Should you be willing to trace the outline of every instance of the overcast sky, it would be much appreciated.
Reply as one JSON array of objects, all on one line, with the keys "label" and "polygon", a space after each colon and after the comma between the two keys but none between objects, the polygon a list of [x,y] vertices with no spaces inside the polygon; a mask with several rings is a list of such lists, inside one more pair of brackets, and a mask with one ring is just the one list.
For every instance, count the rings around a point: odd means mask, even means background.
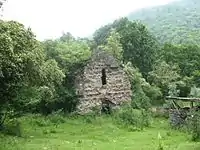
[{"label": "overcast sky", "polygon": [[94,31],[100,27],[100,26],[110,22],[119,17],[127,15],[129,12],[145,7],[165,4],[175,0],[8,0],[4,7],[4,19],[9,20],[14,20],[18,21],[22,23],[26,26],[31,26],[32,30],[37,36],[37,38],[41,40],[49,38],[54,38],[60,36],[62,32],[69,32],[76,36],[83,37],[91,35]]}]

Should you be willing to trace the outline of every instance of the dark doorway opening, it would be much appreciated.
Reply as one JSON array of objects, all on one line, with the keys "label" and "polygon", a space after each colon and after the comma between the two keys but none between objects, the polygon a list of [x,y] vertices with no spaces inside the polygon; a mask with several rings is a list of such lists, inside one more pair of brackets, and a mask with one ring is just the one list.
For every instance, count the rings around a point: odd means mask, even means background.
[{"label": "dark doorway opening", "polygon": [[102,81],[102,85],[103,85],[107,84],[106,77],[106,70],[104,69],[102,69],[102,75],[101,79]]},{"label": "dark doorway opening", "polygon": [[101,112],[107,114],[111,114],[111,108],[110,104],[108,100],[104,100],[103,102],[102,100],[102,105]]}]

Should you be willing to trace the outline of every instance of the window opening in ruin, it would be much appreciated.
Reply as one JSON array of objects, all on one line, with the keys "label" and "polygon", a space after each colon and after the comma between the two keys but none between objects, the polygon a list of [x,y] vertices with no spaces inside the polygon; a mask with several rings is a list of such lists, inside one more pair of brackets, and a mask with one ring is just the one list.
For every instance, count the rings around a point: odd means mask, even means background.
[{"label": "window opening in ruin", "polygon": [[104,69],[102,69],[102,78],[101,76],[102,81],[102,85],[103,85],[107,84],[106,77],[106,70]]}]

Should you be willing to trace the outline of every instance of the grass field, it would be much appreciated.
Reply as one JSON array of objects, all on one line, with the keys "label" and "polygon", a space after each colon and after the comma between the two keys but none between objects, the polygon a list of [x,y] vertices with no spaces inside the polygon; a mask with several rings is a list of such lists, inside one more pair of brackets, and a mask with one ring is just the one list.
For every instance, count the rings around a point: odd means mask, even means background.
[{"label": "grass field", "polygon": [[73,119],[65,118],[64,120],[60,120],[64,123],[54,124],[50,120],[39,117],[24,117],[20,119],[22,123],[23,131],[23,135],[21,138],[17,137],[0,135],[0,149],[3,150],[158,150],[159,140],[158,142],[158,138],[159,132],[162,138],[161,141],[165,150],[200,150],[200,143],[194,143],[189,141],[189,137],[187,134],[179,132],[180,131],[171,130],[168,126],[167,120],[159,119],[154,119],[151,127],[147,128],[142,131],[133,131],[129,129],[119,127],[111,118],[107,117],[100,117],[95,119],[95,120],[79,118]]}]

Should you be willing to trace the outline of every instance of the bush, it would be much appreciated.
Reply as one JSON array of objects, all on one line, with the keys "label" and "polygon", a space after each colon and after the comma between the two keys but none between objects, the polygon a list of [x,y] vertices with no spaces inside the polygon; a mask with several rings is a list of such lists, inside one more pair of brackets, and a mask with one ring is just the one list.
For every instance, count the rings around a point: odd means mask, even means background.
[{"label": "bush", "polygon": [[157,118],[163,118],[168,119],[169,117],[169,113],[167,109],[166,110],[165,106],[160,106],[162,107],[155,107],[151,108],[151,111],[152,117]]},{"label": "bush", "polygon": [[131,104],[134,109],[145,109],[147,110],[151,106],[149,97],[147,97],[145,93],[144,93],[142,89],[137,89],[139,90],[136,90],[134,95],[133,96],[132,100],[132,104]]},{"label": "bush", "polygon": [[87,115],[82,116],[85,123],[96,123],[97,122],[97,118],[101,115],[99,112],[99,108],[98,107],[94,107],[92,110],[92,112],[87,113]]},{"label": "bush", "polygon": [[66,123],[65,122],[65,118],[63,113],[62,115],[62,110],[57,110],[59,111],[54,112],[50,115],[47,117],[50,122],[54,124]]},{"label": "bush", "polygon": [[[46,127],[56,125],[63,123],[67,122],[66,121],[66,118],[65,117],[61,112],[57,111],[47,116],[39,115],[41,114],[37,115],[36,114],[34,115],[30,115],[28,118],[30,119],[28,119],[33,126],[44,127]],[[26,120],[27,118],[26,116],[23,120]]]},{"label": "bush", "polygon": [[129,106],[126,106],[122,108],[115,114],[115,119],[116,119],[118,123],[124,126],[129,127],[129,129],[142,130],[143,130],[145,126],[146,127],[150,126],[150,118],[151,118],[149,114],[146,110],[142,109],[133,109],[133,108]]},{"label": "bush", "polygon": [[192,141],[199,141],[200,139],[200,113],[198,110],[197,112],[191,111],[189,114],[190,117],[187,119],[187,128],[192,137],[191,138]]},{"label": "bush", "polygon": [[132,100],[132,107],[138,109],[146,109],[150,108],[152,104],[160,104],[164,102],[160,100],[162,99],[162,93],[160,88],[154,85],[155,86],[150,85],[142,75],[139,70],[138,68],[133,67],[133,66],[130,62],[123,66],[125,71],[128,75],[129,79],[131,83],[132,91],[133,95]]},{"label": "bush", "polygon": [[16,119],[8,119],[10,120],[6,121],[3,129],[3,133],[9,135],[15,136],[22,137],[22,132],[21,123]]},{"label": "bush", "polygon": [[20,121],[17,118],[18,116],[19,115],[12,110],[13,109],[7,108],[3,111],[2,110],[2,115],[0,112],[0,132],[4,133],[3,134],[15,136],[21,137],[22,135],[22,130]]},{"label": "bush", "polygon": [[162,96],[163,96],[160,88],[154,85],[147,84],[146,86],[143,86],[143,90],[147,97],[149,97],[150,101],[151,104],[155,106],[155,105],[159,105],[163,104]]},{"label": "bush", "polygon": [[51,123],[48,118],[41,116],[43,115],[37,114],[33,114],[35,115],[30,114],[32,115],[26,115],[26,116],[21,118],[21,120],[26,121],[27,119],[28,124],[30,124],[32,126],[45,127],[50,125]]}]

